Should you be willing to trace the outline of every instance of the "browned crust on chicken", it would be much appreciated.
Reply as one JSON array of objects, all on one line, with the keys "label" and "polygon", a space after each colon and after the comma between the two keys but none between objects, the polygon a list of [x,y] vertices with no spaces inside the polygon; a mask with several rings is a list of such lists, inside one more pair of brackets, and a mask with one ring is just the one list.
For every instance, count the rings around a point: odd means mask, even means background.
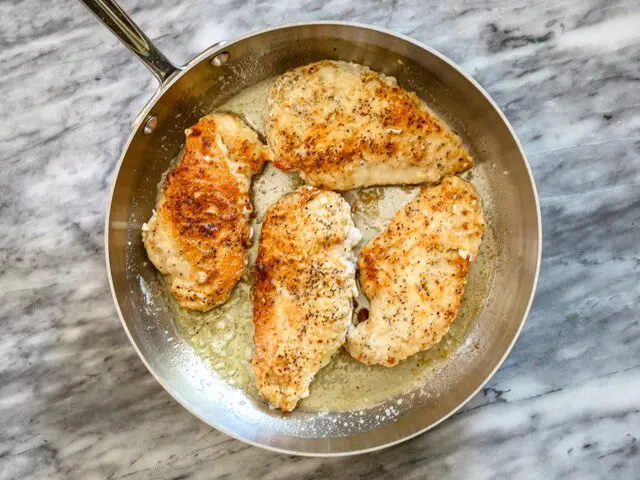
[{"label": "browned crust on chicken", "polygon": [[247,262],[247,249],[250,243],[250,218],[252,210],[249,195],[251,176],[260,170],[269,154],[254,131],[235,115],[216,113],[200,119],[187,133],[184,157],[167,178],[155,212],[143,232],[143,239],[150,259],[161,272],[169,278],[172,292],[183,308],[205,311],[226,301],[245,269]]},{"label": "browned crust on chicken", "polygon": [[341,190],[372,185],[401,184],[414,184],[439,181],[442,177],[463,171],[473,166],[473,160],[462,144],[462,140],[415,95],[399,87],[395,79],[375,72],[364,66],[346,62],[325,60],[290,70],[277,79],[268,97],[265,114],[265,130],[269,143],[275,154],[274,165],[284,170],[298,169],[310,183],[322,187]]},{"label": "browned crust on chicken", "polygon": [[346,347],[353,357],[366,364],[380,364],[392,368],[400,361],[439,342],[446,333],[458,312],[470,266],[477,255],[485,225],[480,200],[471,184],[457,177],[448,177],[435,187],[423,187],[418,197],[395,214],[390,225],[361,251],[358,264],[361,288],[371,302],[368,318],[349,331]]},{"label": "browned crust on chicken", "polygon": [[351,249],[360,238],[351,219],[349,205],[337,193],[306,187],[299,191],[284,197],[269,207],[262,228],[258,255],[255,268],[256,280],[253,293],[254,349],[252,364],[260,392],[271,405],[286,411],[292,411],[300,399],[308,396],[310,383],[317,372],[327,364],[344,342],[352,311],[352,300],[356,294],[354,256]]}]

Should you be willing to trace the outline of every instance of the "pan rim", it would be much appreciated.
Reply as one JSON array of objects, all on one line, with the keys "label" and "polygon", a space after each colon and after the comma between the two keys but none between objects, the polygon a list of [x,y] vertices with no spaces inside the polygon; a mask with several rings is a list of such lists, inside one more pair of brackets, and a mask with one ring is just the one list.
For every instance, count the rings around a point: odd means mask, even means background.
[{"label": "pan rim", "polygon": [[[189,412],[208,425],[230,437],[250,445],[277,453],[309,457],[342,457],[362,454],[384,449],[404,442],[416,437],[439,425],[457,412],[473,398],[493,377],[509,355],[521,333],[530,312],[537,288],[542,256],[542,226],[540,204],[537,190],[531,167],[521,143],[505,114],[484,88],[458,65],[446,56],[423,43],[405,35],[385,28],[358,22],[342,21],[313,21],[288,23],[269,27],[251,32],[228,41],[221,41],[204,50],[177,70],[175,74],[159,87],[142,109],[133,122],[131,132],[123,148],[117,163],[110,191],[109,201],[105,221],[105,253],[106,267],[112,298],[121,324],[129,340],[141,361],[164,390]],[[167,90],[179,79],[206,58],[230,45],[254,36],[282,29],[316,25],[355,27],[378,32],[399,38],[420,48],[440,59],[459,73],[481,93],[501,118],[515,142],[524,162],[535,203],[537,236],[536,265],[528,301],[518,327],[506,349],[492,370],[466,398],[439,419],[412,433],[398,439],[368,448],[336,452],[319,452],[292,450],[271,446],[242,437],[213,423],[195,411],[175,392],[160,377],[149,364],[135,342],[122,313],[116,293],[110,263],[109,234],[111,211],[115,189],[124,159],[139,128],[148,113]]]}]

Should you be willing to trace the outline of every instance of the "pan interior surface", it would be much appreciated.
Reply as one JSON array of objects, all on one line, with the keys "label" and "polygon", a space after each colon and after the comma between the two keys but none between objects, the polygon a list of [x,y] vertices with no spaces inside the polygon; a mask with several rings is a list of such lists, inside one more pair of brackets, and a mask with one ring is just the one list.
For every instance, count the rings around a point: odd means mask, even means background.
[{"label": "pan interior surface", "polygon": [[[477,86],[442,57],[410,41],[382,31],[350,24],[307,24],[268,30],[204,53],[150,103],[144,112],[158,116],[158,128],[149,136],[137,125],[123,158],[114,189],[107,229],[108,258],[113,289],[125,328],[143,360],[169,393],[199,417],[232,436],[260,446],[301,454],[347,454],[385,446],[421,432],[454,412],[487,380],[504,359],[521,328],[535,286],[539,257],[539,219],[536,196],[527,163],[511,130],[499,112]],[[428,351],[413,385],[403,380],[393,389],[394,369],[385,370],[375,381],[388,383],[370,394],[353,392],[338,398],[350,385],[340,386],[340,379],[333,384],[320,375],[317,383],[330,393],[314,395],[288,415],[271,409],[250,390],[228,383],[229,370],[217,370],[185,340],[185,328],[146,255],[141,240],[141,226],[151,215],[162,176],[183,146],[185,129],[217,107],[242,113],[257,130],[261,129],[259,105],[271,80],[288,69],[321,59],[338,59],[360,63],[397,78],[399,85],[416,93],[461,136],[477,162],[469,177],[480,193],[489,226],[479,258],[472,271],[452,348],[436,362]],[[347,193],[345,197],[362,212],[360,222],[370,236],[377,232],[367,221],[366,206],[386,207],[389,215],[415,194],[415,188],[388,187]],[[269,203],[299,184],[295,176],[281,174],[270,165],[253,186],[258,221]],[[210,60],[223,50],[230,55],[225,65],[213,65]],[[235,290],[234,296],[248,295],[249,281]]]}]

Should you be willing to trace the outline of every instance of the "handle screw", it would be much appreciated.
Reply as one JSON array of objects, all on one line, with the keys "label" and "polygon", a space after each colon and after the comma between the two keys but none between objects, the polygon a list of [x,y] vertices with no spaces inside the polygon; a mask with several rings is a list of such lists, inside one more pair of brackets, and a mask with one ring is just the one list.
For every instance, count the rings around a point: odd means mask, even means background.
[{"label": "handle screw", "polygon": [[211,59],[210,64],[214,66],[219,67],[227,63],[230,57],[230,56],[229,52],[222,52]]},{"label": "handle screw", "polygon": [[151,135],[158,124],[158,119],[157,115],[148,115],[144,125],[143,132],[146,135]]}]

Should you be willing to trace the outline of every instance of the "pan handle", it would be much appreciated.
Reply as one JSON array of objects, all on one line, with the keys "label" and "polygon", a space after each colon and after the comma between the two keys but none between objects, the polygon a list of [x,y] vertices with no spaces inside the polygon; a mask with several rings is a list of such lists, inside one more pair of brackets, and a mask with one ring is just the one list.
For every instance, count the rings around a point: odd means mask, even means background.
[{"label": "pan handle", "polygon": [[98,18],[155,76],[162,85],[173,73],[179,70],[159,51],[142,31],[129,17],[114,0],[79,0]]}]

